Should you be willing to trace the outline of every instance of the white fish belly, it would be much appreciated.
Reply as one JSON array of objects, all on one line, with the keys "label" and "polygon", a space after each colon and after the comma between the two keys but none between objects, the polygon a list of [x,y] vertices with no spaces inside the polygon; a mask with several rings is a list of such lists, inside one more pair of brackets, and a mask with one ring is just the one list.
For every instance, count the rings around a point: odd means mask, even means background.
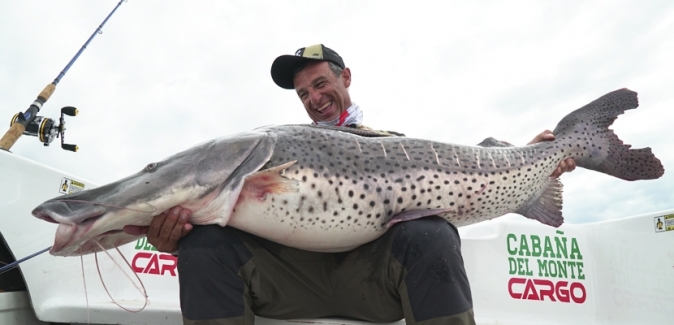
[{"label": "white fish belly", "polygon": [[[295,164],[285,171],[285,178],[298,184],[293,191],[269,192],[263,194],[246,184],[227,225],[287,246],[311,251],[324,252],[336,252],[347,251],[378,238],[387,230],[389,222],[400,213],[431,209],[450,209],[441,216],[458,227],[491,219],[515,210],[529,196],[539,191],[541,182],[532,182],[525,180],[530,177],[515,170],[493,173],[479,172],[440,172],[436,170],[408,171],[399,176],[394,173],[390,177],[378,178],[374,174],[361,173],[363,179],[356,184],[351,180],[331,175],[324,176],[309,168],[298,168]],[[512,178],[519,180],[513,184]]]},{"label": "white fish belly", "polygon": [[[288,246],[316,252],[339,252],[348,251],[373,240],[384,234],[386,228],[379,224],[375,226],[375,216],[368,209],[347,213],[346,208],[348,203],[336,204],[329,204],[315,196],[310,196],[300,190],[299,193],[268,194],[261,201],[245,200],[236,205],[227,225],[263,238]],[[340,200],[335,198],[332,202]]]}]

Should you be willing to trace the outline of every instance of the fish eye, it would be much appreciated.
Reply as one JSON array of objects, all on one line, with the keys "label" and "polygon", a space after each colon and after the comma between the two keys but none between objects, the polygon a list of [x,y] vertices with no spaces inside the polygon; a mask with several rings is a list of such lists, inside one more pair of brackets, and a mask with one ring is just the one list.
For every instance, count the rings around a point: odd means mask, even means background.
[{"label": "fish eye", "polygon": [[153,170],[157,167],[157,163],[153,162],[154,163],[150,163],[146,166],[145,170],[149,171]]}]

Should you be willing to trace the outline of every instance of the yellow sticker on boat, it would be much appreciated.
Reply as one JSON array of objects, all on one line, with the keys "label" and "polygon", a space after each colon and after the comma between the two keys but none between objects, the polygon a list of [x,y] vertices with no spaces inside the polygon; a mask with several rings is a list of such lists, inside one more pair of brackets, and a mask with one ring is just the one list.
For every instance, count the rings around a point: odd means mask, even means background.
[{"label": "yellow sticker on boat", "polygon": [[78,192],[84,190],[85,186],[85,184],[68,178],[63,177],[61,181],[59,189],[59,193],[66,194],[68,194]]},{"label": "yellow sticker on boat", "polygon": [[654,218],[654,220],[655,232],[657,232],[674,231],[674,214],[668,214],[670,215],[659,216]]}]

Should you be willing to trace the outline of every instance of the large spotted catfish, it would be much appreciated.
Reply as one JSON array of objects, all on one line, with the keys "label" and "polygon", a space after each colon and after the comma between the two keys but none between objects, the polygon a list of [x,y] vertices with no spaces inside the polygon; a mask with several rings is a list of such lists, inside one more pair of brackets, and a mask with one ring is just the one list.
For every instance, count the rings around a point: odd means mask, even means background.
[{"label": "large spotted catfish", "polygon": [[376,137],[377,133],[354,129],[295,125],[270,127],[209,141],[156,163],[151,163],[137,174],[100,187],[48,200],[34,209],[33,216],[59,224],[51,253],[55,255],[81,255],[127,243],[138,238],[122,232],[124,225],[148,225],[152,217],[174,206],[181,206],[193,211],[191,223],[230,226],[285,245],[317,252],[336,252],[349,250],[379,237],[394,223],[437,214],[459,227],[498,217],[513,212],[555,227],[562,225],[562,185],[558,179],[549,177],[561,160],[572,156],[578,166],[608,174],[626,180],[656,179],[664,174],[663,166],[649,149],[630,149],[608,128],[619,114],[638,106],[636,93],[624,88],[607,94],[566,116],[554,130],[556,140],[519,147],[474,147],[402,137]]}]

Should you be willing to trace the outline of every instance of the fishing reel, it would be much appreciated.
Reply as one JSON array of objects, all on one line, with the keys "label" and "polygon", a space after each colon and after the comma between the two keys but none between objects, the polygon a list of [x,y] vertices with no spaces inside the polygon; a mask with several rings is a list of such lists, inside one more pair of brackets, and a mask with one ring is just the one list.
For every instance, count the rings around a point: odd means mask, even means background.
[{"label": "fishing reel", "polygon": [[[26,127],[23,133],[24,135],[35,136],[47,147],[55,138],[60,137],[61,139],[61,145],[62,149],[77,152],[79,146],[72,144],[68,144],[64,143],[65,122],[64,115],[75,116],[78,114],[78,110],[74,107],[70,106],[66,106],[61,109],[61,116],[59,119],[59,125],[56,125],[56,123],[53,119],[40,116],[36,116]],[[9,126],[17,122],[17,120],[23,119],[23,113],[18,113],[13,116]]]}]

